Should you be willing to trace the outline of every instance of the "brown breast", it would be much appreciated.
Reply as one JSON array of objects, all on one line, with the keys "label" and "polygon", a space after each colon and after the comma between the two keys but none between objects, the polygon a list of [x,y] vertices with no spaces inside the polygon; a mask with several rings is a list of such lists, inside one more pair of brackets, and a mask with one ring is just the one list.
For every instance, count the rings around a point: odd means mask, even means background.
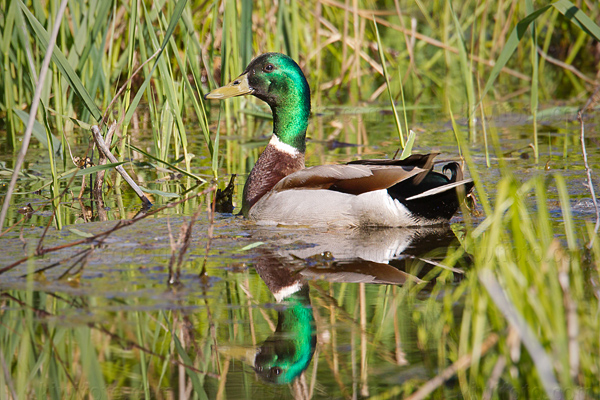
[{"label": "brown breast", "polygon": [[304,160],[304,153],[300,152],[295,156],[279,151],[273,146],[269,144],[262,153],[252,170],[245,185],[243,195],[242,212],[246,217],[251,207],[264,195],[268,192],[283,178],[305,167]]}]

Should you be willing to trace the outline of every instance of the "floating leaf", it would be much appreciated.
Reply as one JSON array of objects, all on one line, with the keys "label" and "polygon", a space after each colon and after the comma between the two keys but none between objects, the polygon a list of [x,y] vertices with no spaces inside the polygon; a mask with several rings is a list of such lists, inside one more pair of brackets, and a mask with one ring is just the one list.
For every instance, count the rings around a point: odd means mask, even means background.
[{"label": "floating leaf", "polygon": [[74,228],[68,228],[68,230],[76,235],[86,238],[93,237],[94,235],[90,233],[82,231],[78,229]]},{"label": "floating leaf", "polygon": [[250,250],[254,248],[258,247],[266,243],[258,241],[241,248],[239,251],[245,251]]}]

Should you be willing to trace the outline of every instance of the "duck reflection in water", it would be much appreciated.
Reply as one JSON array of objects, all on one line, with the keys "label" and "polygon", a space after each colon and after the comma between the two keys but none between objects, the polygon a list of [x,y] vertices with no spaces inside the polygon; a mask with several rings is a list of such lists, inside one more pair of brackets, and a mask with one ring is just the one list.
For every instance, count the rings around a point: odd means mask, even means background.
[{"label": "duck reflection in water", "polygon": [[280,258],[270,254],[266,254],[258,259],[255,265],[256,270],[276,299],[278,307],[278,319],[275,332],[264,341],[258,348],[254,362],[254,369],[259,377],[268,382],[278,384],[290,383],[307,369],[311,361],[316,348],[316,332],[315,321],[310,301],[308,284],[301,276],[292,269],[283,265]]},{"label": "duck reflection in water", "polygon": [[[289,268],[294,269],[305,278],[309,280],[325,280],[330,282],[363,283],[402,285],[408,280],[417,283],[423,283],[422,279],[433,269],[443,267],[440,263],[448,253],[449,249],[461,245],[451,228],[447,225],[433,227],[338,230],[321,231],[310,229],[302,230],[298,229],[262,230],[254,231],[253,238],[271,245],[273,255],[278,257]],[[457,262],[458,268],[451,268],[455,280],[462,280],[462,272],[459,268],[468,266],[470,259],[469,254],[464,254]]]},{"label": "duck reflection in water", "polygon": [[[438,265],[436,259],[443,259],[452,245],[457,243],[457,239],[449,225],[416,229],[400,228],[388,229],[320,232],[313,230],[302,231],[297,229],[276,231],[269,229],[254,231],[252,237],[270,244],[260,250],[254,265],[257,272],[274,296],[277,303],[278,319],[275,331],[257,349],[253,362],[253,367],[259,377],[267,382],[278,384],[293,383],[308,367],[315,352],[317,340],[315,321],[309,295],[309,286],[306,280],[326,280],[332,282],[365,283],[403,285],[408,279],[417,284],[424,282],[418,277],[423,277]],[[420,263],[417,276],[408,273],[410,260],[416,260],[413,264]],[[466,254],[459,263],[466,267],[469,263],[469,258]],[[452,267],[456,277],[461,275],[461,270]]]}]

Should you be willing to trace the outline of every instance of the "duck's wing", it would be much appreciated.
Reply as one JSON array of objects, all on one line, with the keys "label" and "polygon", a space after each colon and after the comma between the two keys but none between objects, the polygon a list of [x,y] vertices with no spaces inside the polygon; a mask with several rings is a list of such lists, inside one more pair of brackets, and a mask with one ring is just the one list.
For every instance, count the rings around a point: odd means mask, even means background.
[{"label": "duck's wing", "polygon": [[424,170],[414,178],[412,182],[415,185],[419,185],[422,181],[433,168],[434,164],[434,158],[441,153],[430,153],[428,154],[413,154],[406,158],[402,159],[379,159],[357,160],[349,162],[348,164],[355,165],[387,166],[398,166],[407,168],[414,167]]},{"label": "duck's wing", "polygon": [[370,165],[353,164],[349,165],[323,165],[303,169],[285,177],[274,186],[273,191],[281,191],[293,189],[327,189],[356,195],[367,192],[388,188],[400,182],[427,171],[421,168],[413,166],[379,165]]},{"label": "duck's wing", "polygon": [[328,189],[356,195],[372,191],[390,188],[400,182],[406,181],[413,177],[411,185],[419,185],[432,169],[434,164],[433,159],[440,153],[432,153],[428,154],[414,154],[402,160],[378,159],[352,161],[345,165],[323,165],[303,169],[285,177],[274,186],[273,190],[280,191],[294,189]]}]

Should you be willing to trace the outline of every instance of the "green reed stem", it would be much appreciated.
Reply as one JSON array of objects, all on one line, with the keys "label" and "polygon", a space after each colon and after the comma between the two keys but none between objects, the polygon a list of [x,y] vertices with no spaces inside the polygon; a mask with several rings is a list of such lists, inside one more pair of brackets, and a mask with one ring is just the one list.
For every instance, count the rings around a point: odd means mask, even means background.
[{"label": "green reed stem", "polygon": [[374,21],[374,24],[377,42],[379,54],[388,93],[389,96],[398,135],[402,149],[406,148],[405,147],[405,142],[399,117],[396,108],[391,90],[388,72],[387,71],[386,60],[378,28],[377,22]]}]

